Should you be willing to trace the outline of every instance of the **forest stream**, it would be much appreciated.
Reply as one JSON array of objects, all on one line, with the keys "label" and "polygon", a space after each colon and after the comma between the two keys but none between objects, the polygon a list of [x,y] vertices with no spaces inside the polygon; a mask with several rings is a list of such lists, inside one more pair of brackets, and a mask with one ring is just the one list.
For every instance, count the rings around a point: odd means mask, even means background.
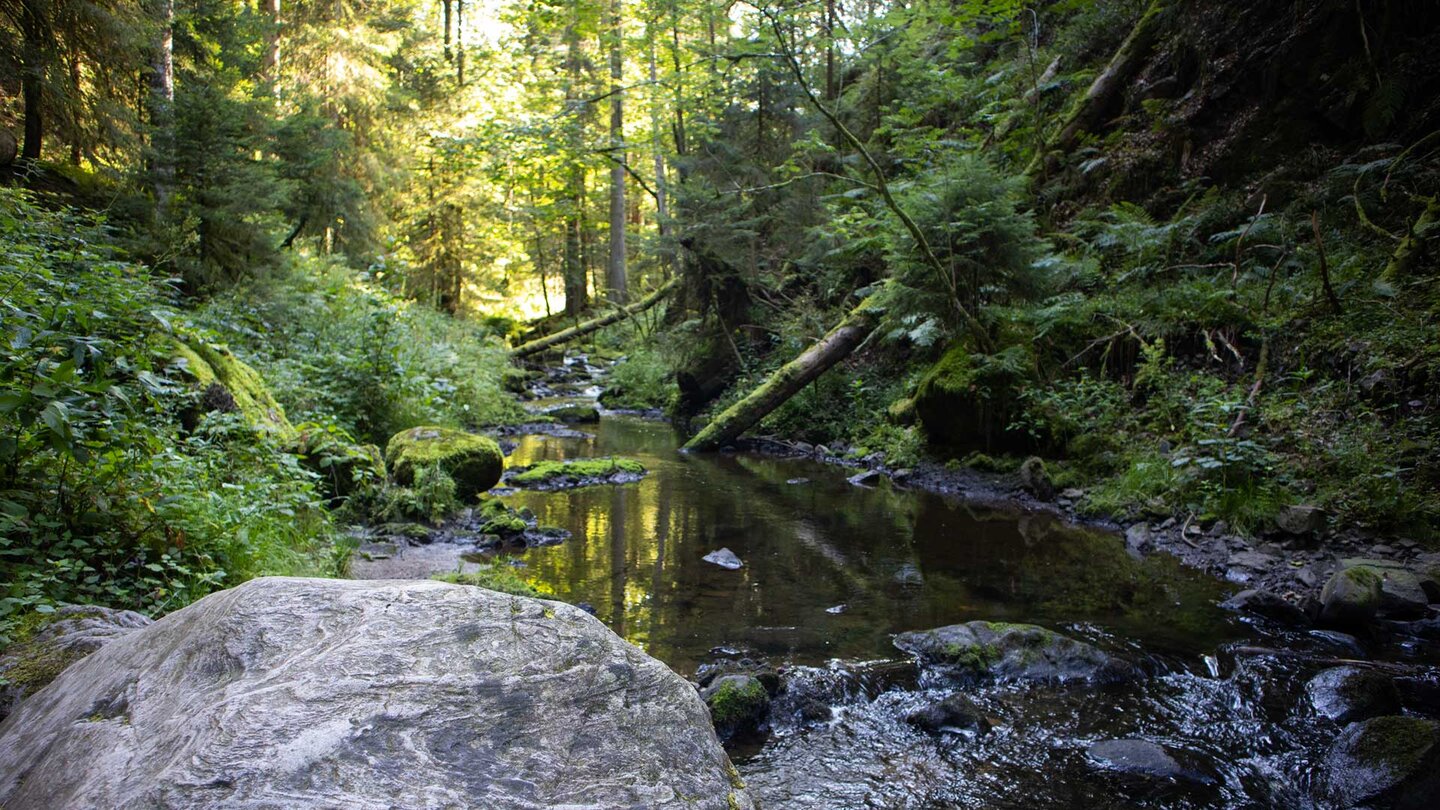
[{"label": "forest stream", "polygon": [[[548,491],[498,489],[510,507],[532,511],[537,524],[569,530],[566,542],[497,554],[479,552],[463,531],[440,532],[439,540],[353,564],[356,578],[414,577],[499,563],[513,566],[524,579],[550,597],[589,608],[618,634],[695,681],[730,672],[778,672],[779,685],[763,734],[733,739],[728,747],[743,778],[764,806],[794,808],[877,807],[1303,807],[1335,725],[1308,707],[1305,682],[1340,661],[1369,655],[1412,660],[1424,650],[1380,646],[1364,651],[1355,638],[1329,631],[1290,632],[1242,619],[1218,605],[1234,587],[1160,552],[1137,560],[1117,535],[1038,514],[902,488],[882,479],[874,487],[853,483],[834,465],[748,453],[682,454],[671,424],[641,415],[605,412],[598,423],[502,438],[511,469],[545,461],[622,456],[640,461],[649,473],[639,482]],[[891,643],[893,634],[975,620],[1037,623],[1139,665],[1144,676],[1124,684],[956,684],[917,667]],[[548,372],[527,407],[538,413],[568,405],[595,405],[604,373],[578,354]],[[920,719],[958,694],[979,720],[978,728]],[[734,571],[702,559],[717,549],[729,548],[744,564]],[[1417,666],[1413,687],[1434,689],[1436,672]]]}]

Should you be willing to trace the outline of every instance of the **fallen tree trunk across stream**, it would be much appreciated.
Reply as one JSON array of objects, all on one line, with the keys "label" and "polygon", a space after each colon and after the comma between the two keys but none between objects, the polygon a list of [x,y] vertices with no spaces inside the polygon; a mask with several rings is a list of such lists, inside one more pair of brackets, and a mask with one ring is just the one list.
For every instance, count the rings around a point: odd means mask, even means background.
[{"label": "fallen tree trunk across stream", "polygon": [[717,449],[736,438],[794,395],[810,382],[851,354],[878,326],[880,311],[867,299],[848,314],[846,318],[821,339],[775,372],[762,384],[745,397],[724,411],[685,444],[683,449],[689,451],[704,451]]},{"label": "fallen tree trunk across stream", "polygon": [[571,341],[649,309],[670,294],[679,284],[678,278],[666,282],[643,299],[629,306],[620,307],[602,316],[523,344],[511,350],[511,358],[522,358]]}]

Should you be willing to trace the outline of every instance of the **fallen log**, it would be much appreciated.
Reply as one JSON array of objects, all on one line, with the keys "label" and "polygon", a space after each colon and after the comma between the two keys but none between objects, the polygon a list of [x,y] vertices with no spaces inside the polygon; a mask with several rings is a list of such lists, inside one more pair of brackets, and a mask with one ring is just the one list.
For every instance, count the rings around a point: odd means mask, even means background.
[{"label": "fallen log", "polygon": [[704,451],[717,449],[740,435],[801,390],[806,385],[852,353],[877,327],[880,315],[879,308],[871,305],[873,295],[851,311],[844,320],[821,339],[775,372],[755,390],[723,412],[684,445],[685,451]]},{"label": "fallen log", "polygon": [[662,300],[678,287],[679,279],[677,278],[663,284],[643,299],[631,305],[618,308],[602,316],[523,344],[511,350],[510,354],[511,358],[522,358],[571,341],[649,309]]},{"label": "fallen log", "polygon": [[1165,0],[1152,0],[1147,9],[1101,73],[1096,77],[1082,99],[1027,169],[1027,175],[1033,176],[1039,173],[1053,152],[1070,150],[1083,132],[1093,132],[1103,121],[1103,117],[1121,91],[1128,85],[1149,54],[1163,27],[1163,11],[1167,4]]}]

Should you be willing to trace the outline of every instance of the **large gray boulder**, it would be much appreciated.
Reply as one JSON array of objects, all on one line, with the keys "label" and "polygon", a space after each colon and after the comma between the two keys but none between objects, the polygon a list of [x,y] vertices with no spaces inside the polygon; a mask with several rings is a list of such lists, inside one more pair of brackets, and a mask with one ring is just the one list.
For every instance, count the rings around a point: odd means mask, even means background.
[{"label": "large gray boulder", "polygon": [[1339,735],[1324,762],[1322,785],[1336,805],[1342,807],[1362,806],[1397,810],[1428,810],[1435,807],[1434,797],[1440,794],[1440,724],[1421,718],[1402,716],[1384,716],[1352,724]]},{"label": "large gray boulder", "polygon": [[970,681],[981,679],[1008,681],[1068,681],[1113,682],[1126,680],[1137,674],[1131,664],[1109,655],[1091,645],[1035,625],[974,621],[968,623],[898,634],[894,641],[896,647],[917,657],[922,665],[951,680]]},{"label": "large gray boulder", "polygon": [[481,807],[485,808],[754,807],[714,735],[702,700],[687,682],[573,606],[431,581],[358,581],[264,578],[218,593],[116,640],[75,664],[22,704],[0,728],[0,805],[9,810],[69,807],[144,808],[240,808]]}]

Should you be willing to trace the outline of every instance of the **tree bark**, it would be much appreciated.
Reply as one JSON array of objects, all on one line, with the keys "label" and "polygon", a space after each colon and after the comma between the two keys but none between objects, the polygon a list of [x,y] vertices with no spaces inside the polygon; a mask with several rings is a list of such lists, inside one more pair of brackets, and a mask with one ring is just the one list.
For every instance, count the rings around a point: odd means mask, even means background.
[{"label": "tree bark", "polygon": [[[174,101],[173,43],[174,0],[154,0],[152,13],[157,26],[156,39],[152,46],[150,73],[149,113],[151,128],[151,145],[153,153],[153,188],[157,214],[163,216],[167,209],[175,178],[173,109]],[[267,0],[278,10],[279,0]]]},{"label": "tree bark", "polygon": [[46,24],[38,0],[24,0],[21,5],[20,23],[23,49],[21,72],[24,138],[20,157],[26,161],[40,160],[44,130],[43,104],[45,75],[48,69],[47,60]]},{"label": "tree bark", "polygon": [[581,70],[580,42],[577,27],[579,22],[572,19],[565,32],[567,78],[565,86],[566,111],[570,118],[567,124],[567,138],[569,167],[567,180],[569,204],[565,219],[565,236],[563,250],[562,268],[565,296],[565,313],[575,317],[588,306],[588,287],[586,270],[582,254],[582,217],[585,193],[585,170],[580,161],[584,138],[584,119],[579,101],[579,86]]},{"label": "tree bark", "polygon": [[[279,78],[280,52],[281,0],[264,0],[265,9],[269,19],[269,27],[266,33],[266,49],[263,64],[263,74],[271,83],[278,82]],[[165,0],[171,7],[173,19],[173,0]]]},{"label": "tree bark", "polygon": [[612,303],[623,305],[627,300],[625,228],[626,224],[625,171],[626,153],[624,147],[623,116],[623,92],[621,84],[623,75],[623,47],[621,13],[623,0],[611,0],[610,86],[610,145],[615,162],[610,171],[609,252],[606,276],[607,296]]},{"label": "tree bark", "polygon": [[641,300],[629,306],[619,307],[603,316],[579,324],[575,326],[529,342],[511,350],[511,358],[522,358],[567,343],[644,311],[654,306],[676,289],[679,283],[679,279],[672,279]]},{"label": "tree bark", "polygon": [[1102,123],[1107,111],[1113,108],[1115,99],[1139,69],[1155,43],[1163,26],[1163,13],[1168,0],[1152,0],[1145,12],[1115,53],[1106,67],[1095,79],[1075,109],[1067,118],[1055,135],[1035,157],[1027,171],[1027,175],[1033,175],[1045,168],[1049,155],[1055,152],[1068,150],[1073,146],[1081,133],[1094,131]]},{"label": "tree bark", "polygon": [[705,451],[718,449],[739,436],[826,371],[850,355],[877,327],[880,313],[867,299],[849,313],[845,319],[816,343],[776,371],[760,386],[718,416],[685,444],[683,449],[689,451]]}]

